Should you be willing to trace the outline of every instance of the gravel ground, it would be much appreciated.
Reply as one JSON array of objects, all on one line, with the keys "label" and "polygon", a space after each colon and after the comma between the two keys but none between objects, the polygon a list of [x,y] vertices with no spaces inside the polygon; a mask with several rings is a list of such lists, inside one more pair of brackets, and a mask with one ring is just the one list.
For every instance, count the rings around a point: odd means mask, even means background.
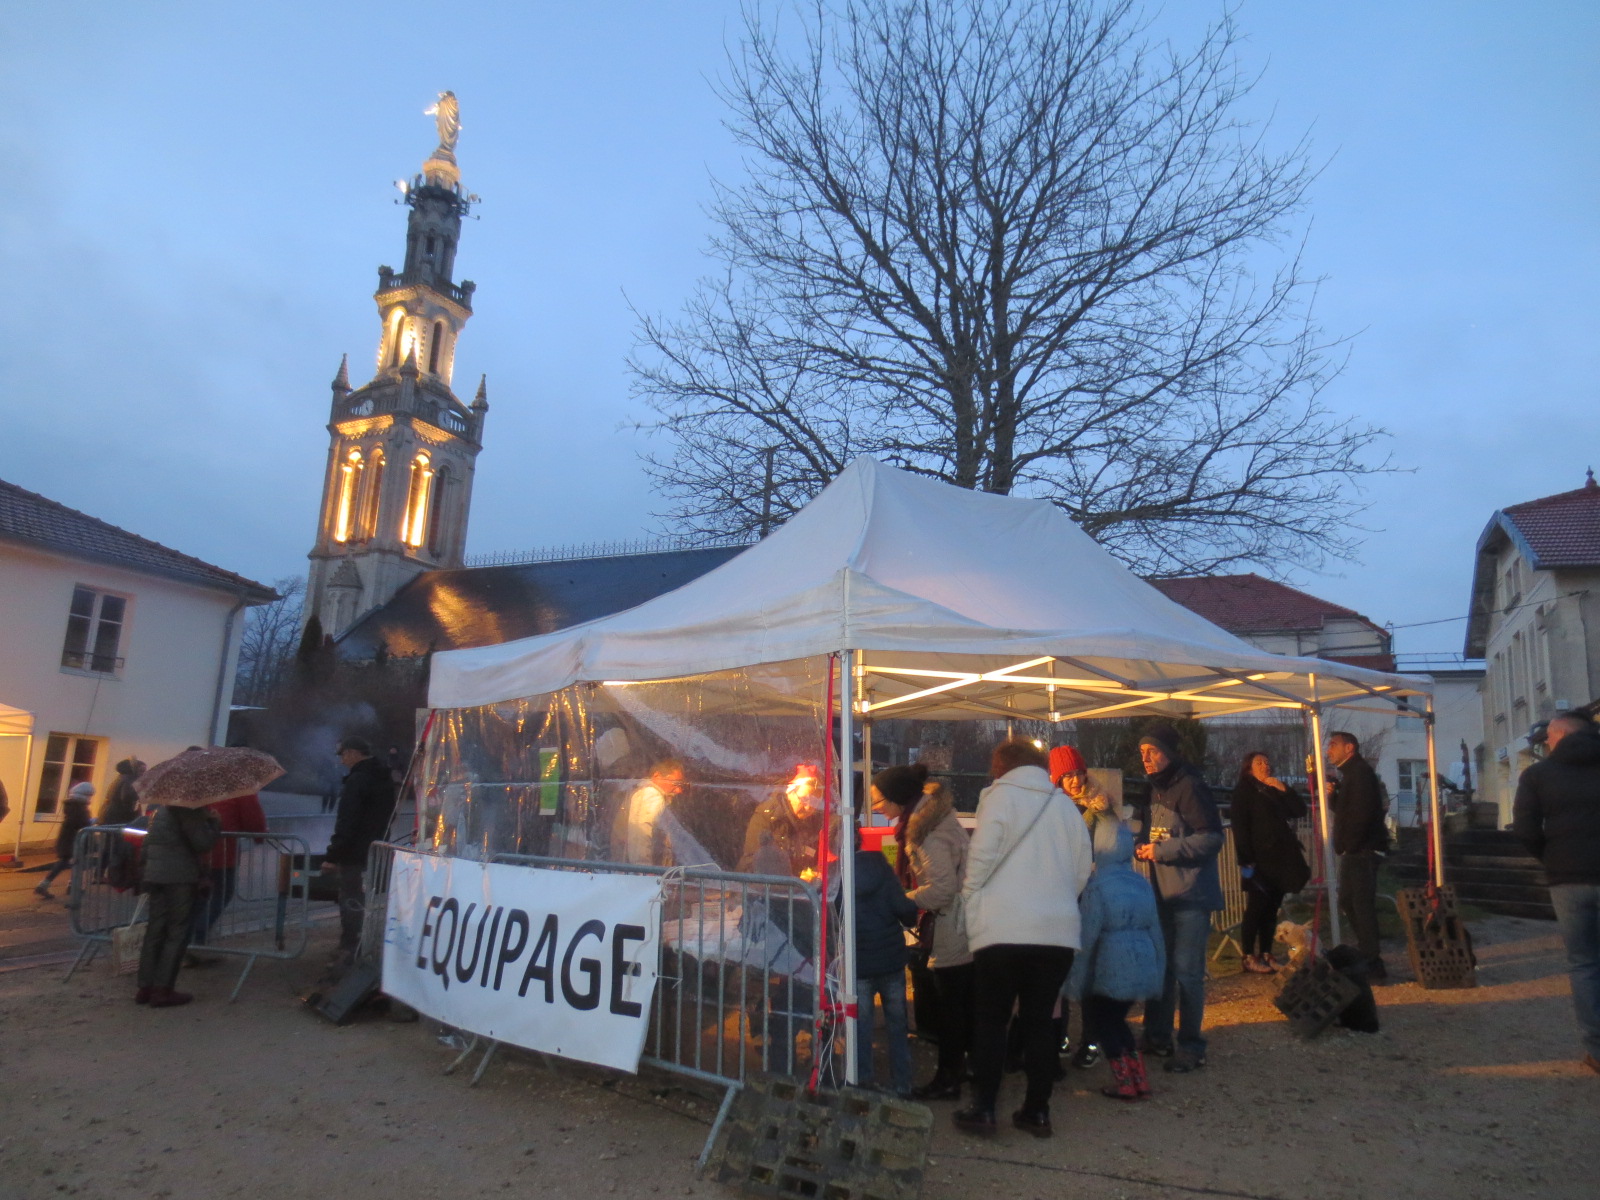
[{"label": "gravel ground", "polygon": [[[315,944],[304,961],[260,963],[236,1005],[225,1002],[235,976],[225,965],[184,975],[200,999],[188,1008],[151,1012],[130,1003],[131,985],[99,962],[65,985],[58,967],[0,972],[0,1195],[12,1200],[52,1197],[252,1198],[485,1196],[536,1189],[560,1197],[731,1194],[695,1178],[694,1164],[715,1106],[668,1076],[626,1077],[504,1052],[476,1088],[441,1072],[453,1057],[425,1023],[397,1024],[375,1017],[338,1029],[307,1012],[296,998],[310,986],[326,947]],[[1057,1137],[1042,1142],[1008,1130],[989,1142],[954,1133],[942,1104],[924,1194],[930,1200],[990,1194],[1027,1198],[1320,1197],[1593,1198],[1600,1169],[1600,1078],[1583,1070],[1555,932],[1551,924],[1493,917],[1475,924],[1482,987],[1430,993],[1409,982],[1379,990],[1383,1032],[1372,1036],[1333,1031],[1307,1044],[1291,1037],[1262,977],[1227,976],[1212,984],[1210,1066],[1194,1077],[1155,1076],[1156,1098],[1129,1106],[1100,1098],[1104,1067],[1072,1074],[1053,1104]]]}]

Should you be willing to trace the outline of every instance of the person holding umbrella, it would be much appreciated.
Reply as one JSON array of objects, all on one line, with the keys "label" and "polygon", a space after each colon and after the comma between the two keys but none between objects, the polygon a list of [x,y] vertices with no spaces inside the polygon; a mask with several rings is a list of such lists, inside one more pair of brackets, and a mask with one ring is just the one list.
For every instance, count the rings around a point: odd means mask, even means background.
[{"label": "person holding umbrella", "polygon": [[284,772],[271,756],[249,749],[194,748],[149,769],[134,786],[143,804],[158,806],[143,843],[141,882],[148,904],[148,922],[140,957],[135,1002],[159,1009],[188,1004],[194,997],[174,987],[191,934],[197,902],[209,887],[209,855],[221,832],[220,820],[208,805],[251,793]]}]

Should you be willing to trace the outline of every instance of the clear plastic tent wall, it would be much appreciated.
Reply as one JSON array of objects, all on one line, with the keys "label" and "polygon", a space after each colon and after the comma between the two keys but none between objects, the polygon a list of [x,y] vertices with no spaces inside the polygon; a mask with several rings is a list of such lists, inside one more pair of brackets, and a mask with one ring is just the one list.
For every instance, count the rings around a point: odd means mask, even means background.
[{"label": "clear plastic tent wall", "polygon": [[[484,861],[503,855],[536,855],[578,862],[625,862],[812,877],[822,823],[829,748],[829,658],[821,657],[647,683],[585,682],[549,694],[478,707],[436,710],[429,732],[419,818],[419,845],[440,853]],[[837,832],[828,852],[838,854]]]}]

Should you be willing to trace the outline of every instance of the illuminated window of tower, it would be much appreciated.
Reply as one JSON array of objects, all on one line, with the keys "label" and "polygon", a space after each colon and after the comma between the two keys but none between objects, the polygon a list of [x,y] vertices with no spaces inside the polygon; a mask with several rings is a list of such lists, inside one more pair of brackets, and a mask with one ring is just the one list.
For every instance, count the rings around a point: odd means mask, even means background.
[{"label": "illuminated window of tower", "polygon": [[388,339],[389,351],[389,365],[398,366],[402,360],[402,347],[405,313],[403,309],[398,307],[390,314]]},{"label": "illuminated window of tower", "polygon": [[438,374],[442,346],[444,339],[444,327],[442,322],[435,322],[433,327],[429,357],[429,373]]},{"label": "illuminated window of tower", "polygon": [[402,529],[402,542],[419,549],[424,543],[428,527],[428,520],[433,490],[434,475],[429,454],[419,452],[412,464],[405,519]]},{"label": "illuminated window of tower", "polygon": [[432,488],[433,494],[432,510],[430,514],[427,543],[431,553],[436,556],[440,555],[443,529],[442,517],[448,500],[449,482],[449,469],[442,465],[436,473]]},{"label": "illuminated window of tower", "polygon": [[385,465],[385,457],[381,449],[374,449],[369,467],[365,471],[367,482],[359,519],[356,523],[357,537],[363,541],[376,537]]},{"label": "illuminated window of tower", "polygon": [[334,540],[341,543],[349,542],[352,532],[355,506],[363,463],[361,451],[352,448],[341,463],[334,524]]}]

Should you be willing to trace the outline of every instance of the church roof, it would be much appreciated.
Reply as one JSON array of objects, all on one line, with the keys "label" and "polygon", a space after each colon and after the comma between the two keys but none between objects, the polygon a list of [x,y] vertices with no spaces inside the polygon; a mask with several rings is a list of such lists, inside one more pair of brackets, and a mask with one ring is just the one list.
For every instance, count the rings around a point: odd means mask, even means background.
[{"label": "church roof", "polygon": [[271,588],[125,530],[0,479],[0,539],[34,546],[62,555],[243,595],[250,604],[266,604],[278,598]]},{"label": "church roof", "polygon": [[341,658],[372,658],[382,646],[387,654],[406,656],[489,645],[558,630],[626,610],[679,587],[731,559],[747,547],[726,546],[518,564],[428,571],[413,579],[386,604],[364,616],[336,640]]}]

